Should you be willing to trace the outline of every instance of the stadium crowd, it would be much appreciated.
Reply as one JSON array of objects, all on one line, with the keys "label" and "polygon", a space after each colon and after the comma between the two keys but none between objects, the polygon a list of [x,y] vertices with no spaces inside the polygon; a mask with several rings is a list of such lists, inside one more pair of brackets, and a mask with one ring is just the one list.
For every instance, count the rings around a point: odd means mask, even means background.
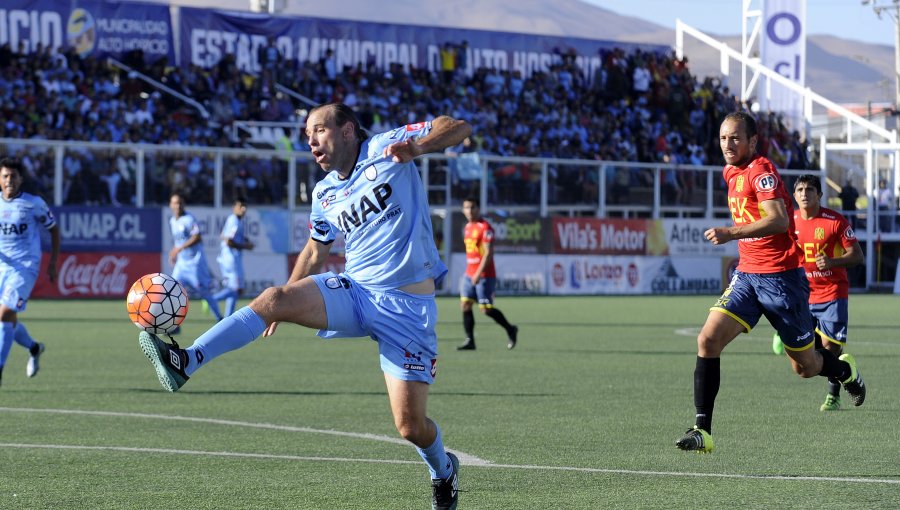
[{"label": "stadium crowd", "polygon": [[[386,70],[370,65],[338,70],[331,50],[319,61],[287,65],[273,44],[259,49],[260,75],[240,73],[231,54],[209,69],[167,67],[164,62],[146,63],[139,52],[124,59],[134,69],[203,104],[209,116],[203,119],[197,109],[96,58],[42,47],[31,53],[0,45],[0,138],[65,140],[190,146],[241,147],[249,141],[231,126],[235,120],[297,121],[298,111],[307,108],[275,90],[276,81],[319,103],[340,100],[356,109],[364,126],[376,132],[443,112],[474,125],[473,137],[453,151],[486,154],[700,165],[722,163],[715,130],[726,113],[746,108],[721,80],[693,76],[686,60],[673,55],[634,50],[600,50],[603,66],[588,80],[578,71],[573,53],[559,52],[560,60],[547,71],[524,78],[519,72],[481,68],[467,76],[464,44],[446,44],[441,53],[440,71],[393,66]],[[128,204],[133,199],[136,162],[129,152],[116,152],[99,157],[96,150],[66,151],[64,203]],[[148,158],[147,175],[150,200],[163,203],[170,192],[187,193],[194,203],[209,203],[214,163],[197,153],[181,152]],[[225,178],[229,192],[247,195],[253,203],[282,203],[287,166],[277,158],[228,161]],[[759,116],[761,152],[782,168],[811,168],[806,144],[797,132],[790,132],[775,114]],[[495,170],[492,185],[495,200],[534,196],[538,177],[524,165]],[[554,176],[564,194],[557,199],[588,202],[596,196],[596,174],[575,168]],[[45,193],[52,187],[52,154],[22,153],[32,193]],[[631,171],[625,176],[607,173],[613,202],[630,187],[651,185],[649,172]],[[672,172],[666,179],[667,187],[692,188],[693,173]],[[287,141],[293,150],[307,150],[303,139]]]}]

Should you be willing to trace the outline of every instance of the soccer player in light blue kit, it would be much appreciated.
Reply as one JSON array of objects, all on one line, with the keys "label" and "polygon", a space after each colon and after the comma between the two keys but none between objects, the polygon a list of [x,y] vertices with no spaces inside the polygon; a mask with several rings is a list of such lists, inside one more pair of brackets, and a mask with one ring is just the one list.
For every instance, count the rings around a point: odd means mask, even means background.
[{"label": "soccer player in light blue kit", "polygon": [[217,320],[221,320],[222,316],[212,292],[216,282],[209,269],[203,247],[199,225],[194,217],[185,210],[185,200],[179,193],[171,194],[169,206],[173,216],[169,220],[174,247],[169,251],[169,260],[173,267],[172,276],[187,289],[191,298],[200,297],[208,303]]},{"label": "soccer player in light blue kit", "polygon": [[13,343],[18,343],[30,351],[30,356],[26,369],[26,376],[33,377],[39,369],[39,358],[44,349],[44,344],[35,342],[23,324],[18,321],[18,313],[23,312],[38,277],[41,263],[40,228],[48,229],[51,239],[51,251],[47,272],[50,281],[54,282],[57,275],[57,264],[60,248],[59,229],[47,204],[42,198],[21,191],[23,167],[20,161],[12,158],[0,159],[0,185],[3,194],[0,203],[0,378]]},{"label": "soccer player in light blue kit", "polygon": [[[245,346],[260,335],[271,336],[281,320],[317,329],[323,338],[368,336],[377,341],[394,423],[401,436],[414,444],[431,473],[433,509],[456,509],[458,458],[444,449],[439,426],[425,415],[428,393],[436,372],[437,352],[435,286],[448,272],[435,246],[426,194],[413,158],[458,144],[472,132],[469,124],[443,115],[429,122],[412,124],[366,138],[354,112],[345,104],[333,103],[314,108],[307,119],[306,132],[314,160],[329,174],[315,186],[310,221],[310,239],[299,256],[286,286],[269,288],[245,307],[212,327],[185,350],[142,331],[139,337],[141,347],[151,362],[164,389],[176,392],[196,370],[225,352]],[[339,231],[346,237],[346,272],[318,274]]]},{"label": "soccer player in light blue kit", "polygon": [[254,244],[247,240],[243,219],[247,210],[246,199],[239,197],[234,200],[231,216],[227,218],[220,235],[221,241],[220,251],[217,260],[221,271],[223,288],[214,297],[216,301],[226,301],[225,317],[234,314],[236,303],[244,287],[245,280],[242,256],[243,250],[253,250]]}]

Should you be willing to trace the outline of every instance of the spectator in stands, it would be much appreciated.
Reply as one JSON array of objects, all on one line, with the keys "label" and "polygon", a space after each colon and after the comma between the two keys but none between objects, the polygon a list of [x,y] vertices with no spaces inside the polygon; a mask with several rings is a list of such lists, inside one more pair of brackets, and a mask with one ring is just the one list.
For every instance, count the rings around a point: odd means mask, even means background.
[{"label": "spectator in stands", "polygon": [[877,210],[879,230],[882,232],[893,232],[893,228],[895,221],[895,207],[894,196],[885,179],[879,179],[879,187],[877,191]]},{"label": "spectator in stands", "polygon": [[842,213],[849,221],[853,229],[857,229],[857,201],[859,197],[859,192],[853,185],[852,180],[848,177],[845,182],[838,195],[841,201],[842,207]]}]

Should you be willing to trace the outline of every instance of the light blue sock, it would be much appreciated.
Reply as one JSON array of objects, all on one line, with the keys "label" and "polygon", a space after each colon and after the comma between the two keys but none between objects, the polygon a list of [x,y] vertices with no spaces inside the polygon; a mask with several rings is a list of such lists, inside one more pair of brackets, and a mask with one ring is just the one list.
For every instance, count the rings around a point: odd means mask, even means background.
[{"label": "light blue sock", "polygon": [[34,346],[36,344],[35,340],[31,337],[26,328],[21,322],[18,322],[16,327],[14,331],[14,341],[20,345],[24,347],[30,351]]},{"label": "light blue sock", "polygon": [[216,318],[220,322],[223,318],[221,311],[219,309],[218,302],[215,296],[216,295],[210,294],[203,295],[203,299],[208,303],[210,310]]},{"label": "light blue sock", "polygon": [[226,287],[214,294],[213,299],[220,301],[224,300],[226,304],[225,313],[225,317],[232,315],[235,310],[238,296],[238,292],[234,289]]},{"label": "light blue sock", "polygon": [[0,368],[4,367],[14,341],[14,333],[15,323],[9,322],[2,322],[0,325]]},{"label": "light blue sock", "polygon": [[452,472],[452,464],[446,453],[442,440],[441,429],[436,423],[433,422],[436,430],[436,436],[432,445],[425,449],[416,447],[416,450],[425,461],[428,466],[432,479],[444,479],[450,476]]},{"label": "light blue sock", "polygon": [[223,319],[203,334],[186,350],[189,356],[189,363],[185,370],[186,374],[190,375],[198,369],[213,359],[225,353],[245,346],[261,335],[265,330],[267,324],[248,306],[239,310],[232,315]]}]

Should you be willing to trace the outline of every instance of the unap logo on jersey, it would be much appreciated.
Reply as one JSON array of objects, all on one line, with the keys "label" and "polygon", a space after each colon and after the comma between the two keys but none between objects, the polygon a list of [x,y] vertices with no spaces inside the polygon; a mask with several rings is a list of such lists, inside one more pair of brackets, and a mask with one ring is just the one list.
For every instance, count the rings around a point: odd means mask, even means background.
[{"label": "unap logo on jersey", "polygon": [[774,174],[768,173],[756,177],[755,182],[755,189],[759,192],[771,191],[775,189],[778,183],[777,177]]}]

